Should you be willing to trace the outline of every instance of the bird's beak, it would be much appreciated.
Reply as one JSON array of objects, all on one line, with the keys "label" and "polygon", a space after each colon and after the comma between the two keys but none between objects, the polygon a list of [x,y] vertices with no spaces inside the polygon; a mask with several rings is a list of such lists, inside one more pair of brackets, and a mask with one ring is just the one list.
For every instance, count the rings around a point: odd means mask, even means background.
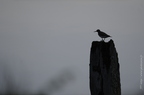
[{"label": "bird's beak", "polygon": [[93,31],[96,32],[98,31]]}]

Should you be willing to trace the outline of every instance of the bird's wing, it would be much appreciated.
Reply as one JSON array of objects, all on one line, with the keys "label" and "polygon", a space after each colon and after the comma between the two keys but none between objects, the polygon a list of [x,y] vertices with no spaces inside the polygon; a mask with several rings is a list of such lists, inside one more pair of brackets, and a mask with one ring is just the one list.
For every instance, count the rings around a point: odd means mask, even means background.
[{"label": "bird's wing", "polygon": [[111,37],[111,36],[103,32],[101,32],[100,35],[103,36]]}]

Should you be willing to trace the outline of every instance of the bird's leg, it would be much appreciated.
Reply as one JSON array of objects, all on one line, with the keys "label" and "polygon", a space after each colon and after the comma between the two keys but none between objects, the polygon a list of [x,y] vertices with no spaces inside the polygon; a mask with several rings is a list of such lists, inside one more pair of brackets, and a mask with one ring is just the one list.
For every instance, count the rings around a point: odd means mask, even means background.
[{"label": "bird's leg", "polygon": [[104,39],[105,41],[105,38]]}]

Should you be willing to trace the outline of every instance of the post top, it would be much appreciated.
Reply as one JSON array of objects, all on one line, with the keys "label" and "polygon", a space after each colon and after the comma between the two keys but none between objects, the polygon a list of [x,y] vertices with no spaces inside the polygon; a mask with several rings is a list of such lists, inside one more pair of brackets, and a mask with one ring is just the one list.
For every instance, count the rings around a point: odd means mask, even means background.
[{"label": "post top", "polygon": [[97,43],[114,43],[114,42],[111,38],[110,41],[107,42],[103,41],[93,41],[92,44]]}]

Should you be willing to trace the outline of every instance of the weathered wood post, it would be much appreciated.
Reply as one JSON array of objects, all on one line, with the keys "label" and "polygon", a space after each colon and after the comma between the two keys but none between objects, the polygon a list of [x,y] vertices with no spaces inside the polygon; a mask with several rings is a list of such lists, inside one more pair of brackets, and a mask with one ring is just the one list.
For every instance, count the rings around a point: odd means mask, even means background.
[{"label": "weathered wood post", "polygon": [[101,42],[95,41],[92,42],[92,43],[90,55],[90,87],[91,95],[121,95],[121,89],[120,78],[119,65],[118,60],[118,56],[113,40],[108,41],[110,42],[99,41]]}]

